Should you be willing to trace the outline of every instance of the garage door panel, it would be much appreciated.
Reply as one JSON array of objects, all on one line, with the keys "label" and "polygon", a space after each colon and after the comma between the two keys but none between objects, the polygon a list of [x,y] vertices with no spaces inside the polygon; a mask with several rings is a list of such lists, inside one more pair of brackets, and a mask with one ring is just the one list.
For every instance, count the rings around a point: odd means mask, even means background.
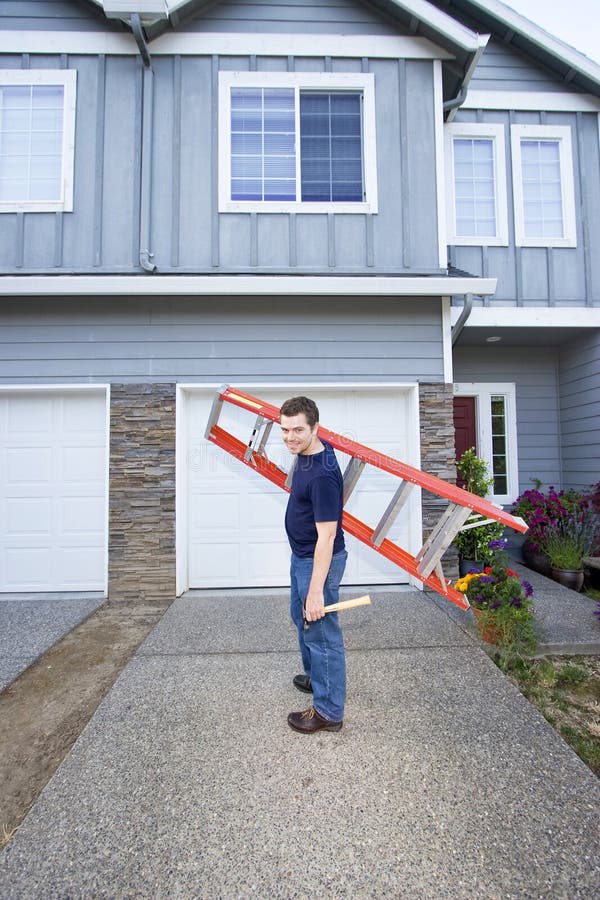
[{"label": "garage door panel", "polygon": [[89,447],[82,443],[78,446],[72,446],[64,447],[60,454],[60,474],[66,484],[87,482],[96,478],[98,471],[103,468],[105,455],[104,446],[97,446]]},{"label": "garage door panel", "polygon": [[48,402],[48,398],[40,395],[36,396],[29,396],[21,395],[18,403],[7,401],[7,431],[9,435],[49,433],[52,431],[54,410]]},{"label": "garage door panel", "polygon": [[[203,438],[214,395],[202,392],[187,395],[188,471],[188,582],[190,587],[280,586],[289,584],[289,548],[283,527],[287,494]],[[297,389],[292,386],[281,389],[248,390],[277,405],[292,395],[307,392],[319,405],[321,422],[329,429],[396,458],[411,462],[410,449],[415,443],[406,391],[381,391],[369,387],[338,391],[321,387]],[[347,509],[374,527],[381,517],[399,484],[398,479],[367,466]],[[387,560],[348,535],[349,558],[344,580],[346,584],[400,583],[407,580],[406,574]],[[219,424],[246,443],[252,431],[253,415],[224,403]],[[406,547],[419,514],[418,503],[413,501],[402,511],[389,536]],[[282,441],[280,429],[274,424],[266,447],[267,457],[287,472],[292,460]],[[351,458],[347,454],[337,453],[342,473]]]},{"label": "garage door panel", "polygon": [[214,587],[237,585],[241,577],[240,555],[240,548],[238,543],[224,541],[218,544],[199,544],[190,560],[190,584],[210,583]]},{"label": "garage door panel", "polygon": [[7,425],[0,432],[0,497],[2,516],[0,523],[0,591],[104,590],[106,581],[106,433],[107,423],[105,391],[25,391],[0,393],[0,421]]},{"label": "garage door panel", "polygon": [[102,532],[98,528],[98,523],[102,521],[104,506],[104,497],[100,495],[95,497],[78,497],[64,498],[60,505],[60,518],[61,530],[63,534],[69,534],[73,538],[77,538],[81,535],[92,535],[96,537]]},{"label": "garage door panel", "polygon": [[30,447],[22,444],[17,446],[7,447],[6,452],[6,484],[16,486],[26,484],[47,483],[52,480],[54,464],[52,447]]},{"label": "garage door panel", "polygon": [[7,498],[5,505],[5,533],[8,538],[16,535],[20,540],[25,535],[41,534],[46,535],[50,534],[52,529],[52,502],[50,497],[35,497],[31,498],[24,497],[20,498]]}]

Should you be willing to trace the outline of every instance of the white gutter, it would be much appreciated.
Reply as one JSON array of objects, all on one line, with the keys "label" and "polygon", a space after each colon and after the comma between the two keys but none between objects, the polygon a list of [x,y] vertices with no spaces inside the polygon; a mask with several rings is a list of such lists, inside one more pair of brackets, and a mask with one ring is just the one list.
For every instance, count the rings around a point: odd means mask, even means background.
[{"label": "white gutter", "polygon": [[304,296],[317,295],[353,297],[374,296],[434,297],[472,293],[481,296],[490,296],[495,293],[497,280],[493,278],[430,276],[364,276],[232,275],[198,276],[186,275],[123,276],[119,275],[21,276],[0,276],[0,296],[100,296],[121,295],[146,297],[151,296],[204,296],[227,295],[248,296],[283,295]]}]

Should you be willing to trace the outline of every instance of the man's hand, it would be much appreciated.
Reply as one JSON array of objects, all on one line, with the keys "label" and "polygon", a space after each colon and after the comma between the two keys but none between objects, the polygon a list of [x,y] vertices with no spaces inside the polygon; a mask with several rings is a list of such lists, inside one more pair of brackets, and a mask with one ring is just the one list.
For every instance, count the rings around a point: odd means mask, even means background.
[{"label": "man's hand", "polygon": [[322,590],[309,589],[305,602],[305,619],[309,622],[316,622],[325,616],[324,608],[324,595]]}]

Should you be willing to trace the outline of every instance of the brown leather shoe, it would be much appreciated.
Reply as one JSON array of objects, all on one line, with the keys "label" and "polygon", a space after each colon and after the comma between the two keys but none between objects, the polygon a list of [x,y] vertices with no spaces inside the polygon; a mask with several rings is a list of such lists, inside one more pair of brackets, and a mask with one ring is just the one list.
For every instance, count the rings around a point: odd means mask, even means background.
[{"label": "brown leather shoe", "polygon": [[320,730],[335,731],[339,731],[342,727],[343,721],[331,721],[324,718],[312,707],[304,711],[295,712],[288,714],[288,723],[291,728],[299,732],[308,734],[316,732]]}]

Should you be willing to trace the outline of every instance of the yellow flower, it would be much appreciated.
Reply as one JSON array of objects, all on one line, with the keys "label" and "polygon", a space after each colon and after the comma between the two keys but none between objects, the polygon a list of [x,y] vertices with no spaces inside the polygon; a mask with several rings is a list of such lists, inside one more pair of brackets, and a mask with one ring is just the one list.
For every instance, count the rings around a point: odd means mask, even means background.
[{"label": "yellow flower", "polygon": [[469,584],[473,579],[481,577],[483,573],[468,573],[458,580],[455,584],[455,589],[463,593],[467,591]]}]

